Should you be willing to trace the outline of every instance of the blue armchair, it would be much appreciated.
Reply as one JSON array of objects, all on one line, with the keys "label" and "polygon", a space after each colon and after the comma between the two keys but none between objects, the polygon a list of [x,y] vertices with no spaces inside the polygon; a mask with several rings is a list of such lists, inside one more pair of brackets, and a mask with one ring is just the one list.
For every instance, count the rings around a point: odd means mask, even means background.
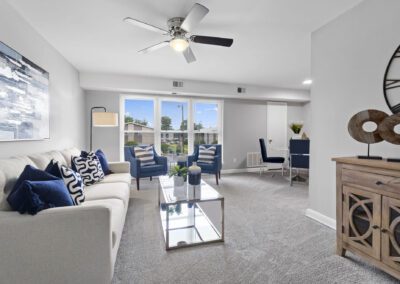
[{"label": "blue armchair", "polygon": [[[216,179],[216,183],[218,186],[219,182],[220,177],[221,179],[222,159],[222,145],[218,144],[203,144],[201,145],[195,145],[194,153],[193,154],[188,156],[188,166],[192,166],[193,162],[197,162],[197,165],[202,169],[202,173],[213,174],[215,174]],[[198,161],[199,151],[199,146],[204,146],[208,148],[208,147],[215,146],[216,150],[214,159],[213,163],[200,163],[196,161]]]},{"label": "blue armchair", "polygon": [[[124,151],[125,161],[130,162],[131,166],[131,177],[135,177],[137,185],[137,190],[140,190],[139,183],[140,178],[150,177],[151,181],[153,176],[158,176],[167,174],[168,170],[167,158],[165,157],[159,156],[153,148],[154,154],[154,158],[156,165],[142,166],[141,167],[140,160],[135,157],[134,147],[129,146],[125,146]],[[140,145],[141,147],[145,145]]]}]

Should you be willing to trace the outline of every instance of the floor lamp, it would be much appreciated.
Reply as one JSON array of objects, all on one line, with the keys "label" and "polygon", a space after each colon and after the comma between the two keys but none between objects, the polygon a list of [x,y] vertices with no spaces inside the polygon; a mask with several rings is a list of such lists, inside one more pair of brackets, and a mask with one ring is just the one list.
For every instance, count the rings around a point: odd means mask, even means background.
[{"label": "floor lamp", "polygon": [[[116,127],[119,125],[118,120],[118,113],[108,112],[107,111],[105,107],[101,107],[97,106],[91,108],[90,130],[90,151],[92,151],[93,129],[93,127]],[[103,112],[98,112],[94,110],[103,110]]]}]

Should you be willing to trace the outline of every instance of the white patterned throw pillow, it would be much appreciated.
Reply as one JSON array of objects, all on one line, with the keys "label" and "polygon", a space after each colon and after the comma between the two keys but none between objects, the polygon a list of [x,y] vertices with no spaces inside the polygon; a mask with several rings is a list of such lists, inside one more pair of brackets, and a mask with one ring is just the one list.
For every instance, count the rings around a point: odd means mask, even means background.
[{"label": "white patterned throw pillow", "polygon": [[209,163],[209,164],[213,163],[215,155],[216,149],[216,147],[215,146],[211,146],[208,148],[204,146],[199,146],[199,149],[198,162],[203,163]]},{"label": "white patterned throw pillow", "polygon": [[75,172],[71,169],[63,165],[60,168],[60,172],[66,186],[72,198],[75,205],[79,205],[85,201],[84,189],[84,185],[80,174]]},{"label": "white patterned throw pillow", "polygon": [[141,164],[141,166],[145,166],[154,165],[156,164],[154,160],[154,155],[153,146],[149,146],[143,147],[136,146],[135,148],[134,146],[135,157],[140,160]]},{"label": "white patterned throw pillow", "polygon": [[104,177],[104,173],[101,166],[100,162],[98,158],[95,154],[94,152],[90,152],[86,157],[72,157],[72,162],[73,162],[77,172],[81,175],[84,184],[87,185],[91,185],[102,180]]}]

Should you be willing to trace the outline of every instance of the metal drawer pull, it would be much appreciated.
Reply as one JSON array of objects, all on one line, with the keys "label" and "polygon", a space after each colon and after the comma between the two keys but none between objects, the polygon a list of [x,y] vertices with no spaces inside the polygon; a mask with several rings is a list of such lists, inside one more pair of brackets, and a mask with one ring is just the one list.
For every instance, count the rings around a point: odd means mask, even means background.
[{"label": "metal drawer pull", "polygon": [[377,180],[376,185],[383,185],[384,183],[380,181],[378,181]]},{"label": "metal drawer pull", "polygon": [[380,227],[377,225],[373,225],[372,228],[374,229],[378,229]]}]

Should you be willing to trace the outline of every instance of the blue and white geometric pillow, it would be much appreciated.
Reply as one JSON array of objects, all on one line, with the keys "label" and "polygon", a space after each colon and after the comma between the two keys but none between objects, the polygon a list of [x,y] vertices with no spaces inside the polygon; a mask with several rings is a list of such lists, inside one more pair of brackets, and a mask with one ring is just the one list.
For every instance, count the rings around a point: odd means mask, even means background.
[{"label": "blue and white geometric pillow", "polygon": [[79,156],[72,157],[72,161],[76,169],[76,170],[81,176],[85,185],[91,185],[102,180],[105,176],[98,158],[95,154],[94,152],[90,152],[87,156],[88,157],[77,157]]},{"label": "blue and white geometric pillow", "polygon": [[63,165],[60,168],[61,175],[68,190],[75,205],[79,205],[85,201],[84,189],[84,185],[80,174],[75,172],[67,167]]}]

